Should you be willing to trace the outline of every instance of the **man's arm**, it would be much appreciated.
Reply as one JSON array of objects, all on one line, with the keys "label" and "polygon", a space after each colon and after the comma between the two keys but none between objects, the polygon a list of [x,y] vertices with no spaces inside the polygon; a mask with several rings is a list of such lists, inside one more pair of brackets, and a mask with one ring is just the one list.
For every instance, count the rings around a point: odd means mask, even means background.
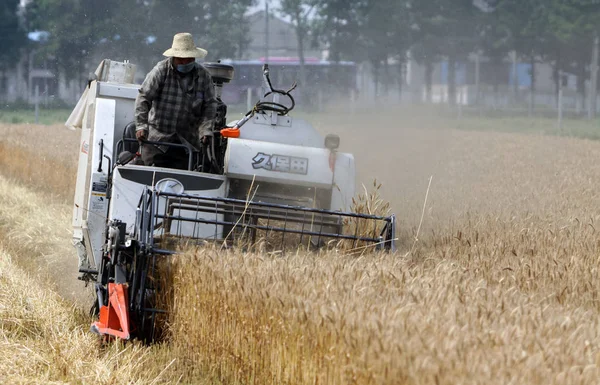
[{"label": "man's arm", "polygon": [[203,110],[200,122],[199,132],[201,138],[213,135],[214,122],[216,115],[217,102],[212,78],[208,72],[209,71],[205,71],[205,77],[203,82],[204,86],[203,92],[204,94],[204,103]]},{"label": "man's arm", "polygon": [[147,139],[149,130],[148,127],[148,117],[153,101],[158,95],[160,89],[160,85],[164,77],[158,65],[157,65],[148,73],[138,93],[135,104],[135,112],[136,134],[137,139]]}]

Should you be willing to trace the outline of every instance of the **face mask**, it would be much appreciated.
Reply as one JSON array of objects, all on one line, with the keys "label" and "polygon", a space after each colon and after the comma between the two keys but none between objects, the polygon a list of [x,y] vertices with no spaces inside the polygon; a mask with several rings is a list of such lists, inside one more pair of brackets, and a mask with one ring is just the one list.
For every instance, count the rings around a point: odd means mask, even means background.
[{"label": "face mask", "polygon": [[183,73],[188,73],[194,69],[196,64],[195,61],[193,61],[187,64],[180,64],[176,66],[178,72]]}]

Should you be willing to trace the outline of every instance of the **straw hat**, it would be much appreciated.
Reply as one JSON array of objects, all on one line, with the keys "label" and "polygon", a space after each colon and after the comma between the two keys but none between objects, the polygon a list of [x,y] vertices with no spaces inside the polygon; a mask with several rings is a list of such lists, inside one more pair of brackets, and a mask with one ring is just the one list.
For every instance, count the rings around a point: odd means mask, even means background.
[{"label": "straw hat", "polygon": [[192,58],[203,58],[207,55],[207,51],[203,49],[196,46],[190,33],[179,33],[174,36],[173,41],[172,47],[164,52],[163,55],[167,57]]}]

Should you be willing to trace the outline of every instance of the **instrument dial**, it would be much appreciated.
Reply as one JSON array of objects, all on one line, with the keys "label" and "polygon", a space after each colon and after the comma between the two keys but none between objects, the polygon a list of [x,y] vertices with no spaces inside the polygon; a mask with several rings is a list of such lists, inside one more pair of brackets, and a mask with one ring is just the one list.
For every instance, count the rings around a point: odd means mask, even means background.
[{"label": "instrument dial", "polygon": [[156,188],[158,192],[165,193],[180,194],[184,192],[184,187],[182,183],[175,179],[171,178],[166,178],[161,180],[156,183]]}]

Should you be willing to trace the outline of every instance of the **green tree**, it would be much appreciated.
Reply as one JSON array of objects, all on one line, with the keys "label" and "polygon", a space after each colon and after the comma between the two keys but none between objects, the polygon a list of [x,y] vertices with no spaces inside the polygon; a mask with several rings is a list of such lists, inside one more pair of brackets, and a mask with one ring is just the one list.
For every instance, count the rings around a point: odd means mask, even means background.
[{"label": "green tree", "polygon": [[600,18],[600,3],[592,0],[575,0],[568,2],[552,0],[551,5],[546,8],[548,26],[551,31],[556,44],[555,71],[555,80],[557,84],[557,90],[559,80],[557,72],[564,71],[577,75],[577,90],[581,100],[585,100],[585,81],[588,77],[591,61],[593,44],[600,31],[600,26],[598,22]]},{"label": "green tree", "polygon": [[320,0],[317,5],[317,9],[314,27],[316,32],[315,34],[322,43],[328,47],[330,60],[336,62],[344,60],[359,61],[365,60],[365,55],[356,45],[361,37],[361,14],[360,10],[365,0]]},{"label": "green tree", "polygon": [[599,10],[600,4],[592,0],[575,0],[567,2],[560,0],[487,0],[487,3],[497,16],[497,23],[510,31],[510,45],[520,56],[531,63],[531,74],[532,80],[530,106],[533,107],[533,96],[535,92],[535,69],[537,58],[552,64],[556,93],[559,88],[559,73],[564,72],[569,72],[577,75],[577,89],[582,101],[585,97],[584,87],[588,67],[590,62],[592,41],[597,30],[597,21],[600,15]]},{"label": "green tree", "polygon": [[0,52],[0,70],[4,70],[15,66],[20,57],[19,53],[26,41],[26,36],[19,19],[18,15],[20,0],[4,0],[0,5],[0,34],[2,37],[2,49]]},{"label": "green tree", "polygon": [[118,60],[127,59],[135,60],[145,68],[149,68],[162,58],[162,52],[171,46],[173,35],[179,32],[188,31],[193,34],[197,44],[209,51],[209,60],[215,60],[226,57],[235,57],[247,42],[247,27],[243,20],[246,10],[253,4],[254,0],[233,0],[226,2],[218,0],[189,0],[176,2],[169,0],[138,0],[130,1],[104,0],[100,3],[96,0],[32,0],[28,5],[26,15],[30,29],[44,30],[50,32],[50,39],[44,49],[46,54],[54,56],[59,67],[68,73],[75,74],[84,74],[86,69],[93,69],[99,59],[110,58]]},{"label": "green tree", "polygon": [[208,51],[207,60],[216,60],[226,58],[233,58],[239,55],[249,42],[247,33],[249,28],[244,21],[244,16],[248,8],[254,4],[254,0],[233,0],[226,2],[218,0],[191,0],[180,2],[174,2],[170,0],[154,0],[150,1],[122,2],[117,6],[118,12],[107,27],[111,36],[118,36],[120,39],[108,38],[109,44],[103,48],[121,55],[125,53],[137,59],[144,68],[148,68],[163,58],[162,53],[171,45],[173,37],[176,33],[185,31],[193,34],[195,43]]},{"label": "green tree", "polygon": [[498,49],[496,53],[498,58],[506,48],[506,54],[513,49],[519,57],[529,62],[531,67],[530,72],[531,79],[529,109],[531,114],[533,112],[536,80],[536,66],[539,60],[555,60],[559,44],[556,40],[548,23],[548,16],[551,10],[551,4],[544,0],[486,0],[487,4],[490,10],[490,18],[493,18],[492,28],[499,32],[497,35],[485,36],[481,42],[484,53],[489,54],[490,45]]},{"label": "green tree", "polygon": [[41,48],[43,54],[54,57],[59,68],[74,76],[83,74],[86,69],[86,65],[95,65],[90,60],[95,49],[101,49],[101,46],[112,39],[113,35],[110,30],[114,19],[118,11],[118,1],[114,0],[103,1],[102,5],[93,0],[37,0],[29,3],[26,12],[29,29],[41,30],[49,32],[50,36],[48,43]]},{"label": "green tree", "polygon": [[[484,13],[480,16],[477,28],[478,37],[476,46],[477,54],[481,54],[487,58],[488,74],[488,78],[492,83],[495,98],[497,99],[500,84],[506,81],[505,61],[510,53],[514,48],[512,25],[505,23],[506,19],[510,19],[502,8],[497,8],[492,11]],[[477,101],[479,100],[479,95],[476,95]]]},{"label": "green tree", "polygon": [[318,0],[281,0],[279,12],[283,15],[290,18],[295,28],[296,35],[298,56],[300,64],[299,71],[299,83],[301,92],[305,92],[307,81],[305,63],[305,50],[311,31],[311,15],[312,15]]},{"label": "green tree", "polygon": [[388,61],[391,55],[392,35],[394,11],[394,0],[368,0],[363,3],[360,9],[361,15],[361,35],[360,44],[370,63],[372,68],[376,96],[380,94],[379,85],[383,82],[385,94],[388,92],[388,80],[382,82],[382,77],[389,77],[389,72]]},{"label": "green tree", "polygon": [[245,15],[249,7],[255,4],[255,0],[232,0],[224,2],[221,0],[195,0],[192,4],[192,10],[194,13],[194,20],[193,29],[199,37],[199,42],[203,44],[208,51],[210,60],[239,57],[250,42],[248,35],[249,27],[245,21]]},{"label": "green tree", "polygon": [[481,10],[474,5],[473,0],[455,0],[450,4],[442,0],[440,4],[438,17],[436,17],[440,34],[438,37],[442,40],[441,53],[447,58],[448,64],[448,87],[449,103],[453,106],[456,102],[456,81],[457,61],[461,60],[466,61],[469,54],[473,52],[476,46],[477,36],[475,33],[478,19],[481,15]]},{"label": "green tree", "polygon": [[458,60],[467,58],[469,53],[473,52],[476,46],[477,36],[475,32],[479,17],[482,11],[474,5],[473,0],[455,0],[451,2],[440,0],[430,0],[428,1],[414,1],[412,5],[415,21],[415,39],[416,43],[413,52],[416,60],[424,64],[426,73],[426,84],[428,99],[431,100],[431,76],[433,69],[433,64],[441,58],[447,58],[448,92],[450,105],[456,103],[456,64]]},{"label": "green tree", "polygon": [[401,88],[401,70],[406,58],[406,53],[410,47],[412,38],[411,29],[410,2],[394,0],[352,0],[348,1],[334,0],[323,0],[318,3],[317,19],[318,33],[329,49],[330,59],[334,61],[345,59],[360,62],[369,62],[372,70],[376,94],[379,94],[379,85],[383,84],[386,93],[393,82],[389,80],[394,77],[389,71],[389,63],[394,58],[400,70],[397,76]]},{"label": "green tree", "polygon": [[402,94],[403,76],[403,72],[408,58],[407,55],[413,43],[414,36],[414,32],[412,28],[414,24],[414,16],[411,11],[411,1],[392,1],[392,12],[390,44],[390,56],[397,61],[398,76],[397,77],[398,90],[400,97]]}]

